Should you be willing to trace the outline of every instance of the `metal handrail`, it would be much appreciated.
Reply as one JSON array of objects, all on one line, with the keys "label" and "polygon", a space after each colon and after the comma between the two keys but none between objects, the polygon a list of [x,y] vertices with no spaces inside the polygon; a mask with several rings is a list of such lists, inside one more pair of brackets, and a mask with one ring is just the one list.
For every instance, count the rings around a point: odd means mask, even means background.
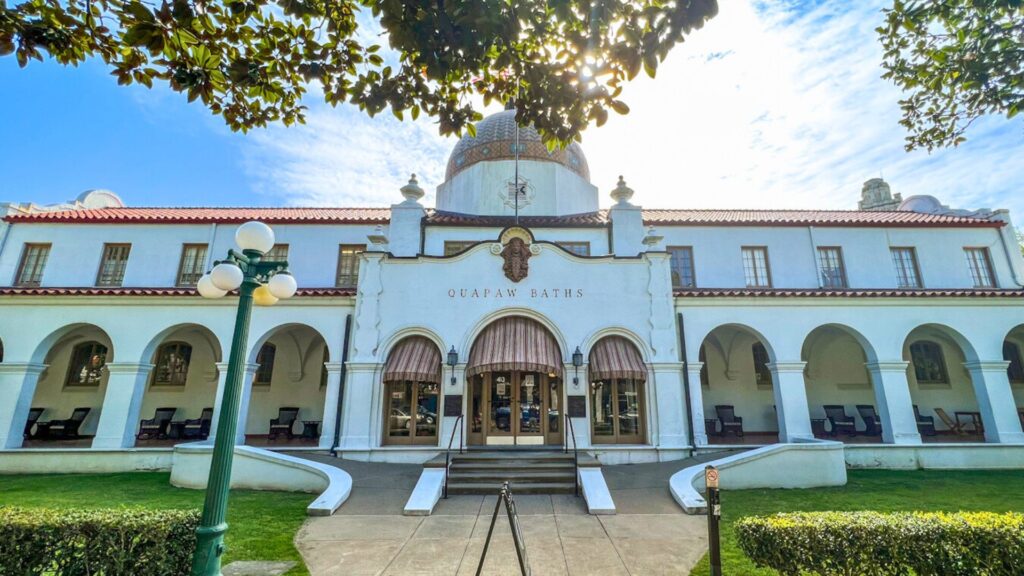
[{"label": "metal handrail", "polygon": [[571,419],[568,413],[566,413],[565,417],[569,434],[565,436],[566,454],[568,451],[568,439],[571,434],[572,439],[574,456],[574,472],[575,494],[578,498],[579,494],[579,466],[577,442],[574,431],[574,427]]},{"label": "metal handrail", "polygon": [[459,415],[456,420],[446,451],[445,479],[443,489],[443,498],[447,500],[448,494],[449,473],[450,461],[450,455],[455,435],[456,430],[460,430],[459,437],[460,442],[459,449],[459,454],[463,453],[463,435],[461,431],[464,424],[464,415]]}]

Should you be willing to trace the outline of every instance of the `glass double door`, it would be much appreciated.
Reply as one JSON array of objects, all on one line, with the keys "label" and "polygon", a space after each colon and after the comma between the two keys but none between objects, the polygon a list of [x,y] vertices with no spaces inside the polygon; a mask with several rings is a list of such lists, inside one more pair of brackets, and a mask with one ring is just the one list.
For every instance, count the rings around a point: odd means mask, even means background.
[{"label": "glass double door", "polygon": [[561,445],[562,439],[561,384],[557,378],[542,373],[510,371],[480,374],[470,381],[471,393],[469,443],[484,445],[541,445],[548,444]]}]

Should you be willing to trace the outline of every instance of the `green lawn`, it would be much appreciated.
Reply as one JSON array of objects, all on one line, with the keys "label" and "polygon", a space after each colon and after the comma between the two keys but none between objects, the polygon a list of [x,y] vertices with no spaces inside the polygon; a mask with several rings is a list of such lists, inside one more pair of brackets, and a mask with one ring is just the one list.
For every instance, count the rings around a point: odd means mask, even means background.
[{"label": "green lawn", "polygon": [[[162,509],[202,508],[204,492],[177,488],[169,484],[169,473],[138,473],[70,475],[15,475],[0,477],[0,505],[14,505],[24,507],[38,507],[115,508],[123,506]],[[299,563],[296,568],[288,572],[288,576],[309,574],[293,544],[294,535],[306,517],[305,509],[314,496],[299,493],[265,492],[246,490],[232,490],[229,503],[226,563],[236,560],[293,560]]]},{"label": "green lawn", "polygon": [[[849,472],[849,482],[845,487],[798,490],[757,490],[723,491],[721,499],[722,511],[722,561],[724,574],[775,575],[775,571],[755,568],[738,547],[731,526],[739,517],[793,511],[868,510],[881,511],[962,511],[1024,512],[1024,490],[1019,489],[1024,481],[1024,471],[872,471],[854,470]],[[709,562],[706,556],[692,573],[697,576],[709,575]]]}]

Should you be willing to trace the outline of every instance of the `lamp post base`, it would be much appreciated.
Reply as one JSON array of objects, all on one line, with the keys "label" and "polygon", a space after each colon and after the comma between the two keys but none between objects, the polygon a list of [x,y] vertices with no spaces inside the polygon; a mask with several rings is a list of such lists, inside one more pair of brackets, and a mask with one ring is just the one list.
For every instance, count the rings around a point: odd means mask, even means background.
[{"label": "lamp post base", "polygon": [[221,561],[224,550],[223,539],[228,527],[226,523],[221,523],[214,526],[201,526],[196,530],[197,539],[195,556],[194,554],[191,576],[221,576]]}]

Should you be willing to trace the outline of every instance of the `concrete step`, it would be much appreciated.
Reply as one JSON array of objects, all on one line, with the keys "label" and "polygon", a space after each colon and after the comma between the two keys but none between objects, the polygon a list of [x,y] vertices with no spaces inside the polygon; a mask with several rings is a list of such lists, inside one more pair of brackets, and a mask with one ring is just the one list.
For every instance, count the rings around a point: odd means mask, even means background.
[{"label": "concrete step", "polygon": [[574,471],[574,466],[572,462],[564,463],[532,463],[510,462],[495,463],[487,462],[456,462],[451,465],[451,470],[469,471],[480,470],[498,470],[509,471],[526,470],[549,471]]},{"label": "concrete step", "polygon": [[529,471],[490,471],[460,472],[452,471],[449,475],[450,483],[475,482],[499,482],[507,481],[515,483],[574,482],[573,471],[563,472],[541,472]]},{"label": "concrete step", "polygon": [[[524,494],[574,494],[576,485],[572,482],[526,483],[515,483],[509,482],[513,495]],[[448,492],[451,495],[490,495],[499,493],[502,487],[502,483],[485,482],[463,483],[453,483],[449,483]]]}]

